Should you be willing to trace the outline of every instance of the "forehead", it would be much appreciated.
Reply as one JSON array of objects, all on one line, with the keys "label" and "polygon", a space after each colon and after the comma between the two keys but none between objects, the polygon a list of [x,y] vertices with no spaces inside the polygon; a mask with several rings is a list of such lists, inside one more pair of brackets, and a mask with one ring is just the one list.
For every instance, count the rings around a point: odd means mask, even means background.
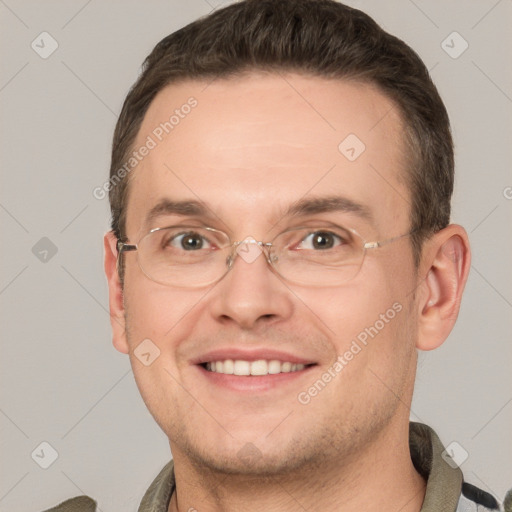
[{"label": "forehead", "polygon": [[191,200],[203,202],[212,216],[233,229],[264,230],[275,223],[291,204],[305,197],[341,196],[370,210],[375,221],[375,230],[379,231],[398,222],[406,227],[409,214],[408,192],[401,178],[405,163],[401,118],[394,103],[371,85],[343,80],[333,80],[290,73],[279,75],[254,72],[240,77],[207,82],[186,81],[168,86],[157,95],[146,113],[133,148],[139,152],[137,164],[130,177],[127,218],[127,234],[133,237],[148,227],[144,222],[146,214],[164,200]]}]

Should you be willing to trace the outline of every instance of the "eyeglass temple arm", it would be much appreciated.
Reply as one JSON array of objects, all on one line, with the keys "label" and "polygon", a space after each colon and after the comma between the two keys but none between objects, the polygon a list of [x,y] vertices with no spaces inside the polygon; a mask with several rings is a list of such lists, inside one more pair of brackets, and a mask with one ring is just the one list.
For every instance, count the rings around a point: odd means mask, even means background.
[{"label": "eyeglass temple arm", "polygon": [[124,251],[133,251],[137,250],[137,246],[135,245],[127,244],[118,239],[116,245],[117,252],[116,267],[118,274],[120,273],[120,264],[121,256]]},{"label": "eyeglass temple arm", "polygon": [[417,230],[415,229],[407,233],[397,236],[381,241],[370,242],[366,242],[363,247],[365,248],[363,249],[369,249],[381,247],[381,246],[386,245],[399,239],[404,237],[409,236]]},{"label": "eyeglass temple arm", "polygon": [[137,245],[128,244],[118,239],[116,245],[117,250],[118,254],[120,254],[125,251],[133,251],[137,250]]}]

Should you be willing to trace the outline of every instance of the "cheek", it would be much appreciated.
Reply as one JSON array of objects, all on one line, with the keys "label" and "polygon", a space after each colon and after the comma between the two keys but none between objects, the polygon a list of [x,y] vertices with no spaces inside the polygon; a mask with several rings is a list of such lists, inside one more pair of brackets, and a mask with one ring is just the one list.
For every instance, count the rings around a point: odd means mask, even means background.
[{"label": "cheek", "polygon": [[194,310],[200,302],[201,296],[200,292],[192,292],[188,290],[176,290],[153,282],[143,275],[127,276],[124,295],[127,330],[130,346],[133,350],[135,344],[147,338],[164,347],[168,351],[170,342],[178,333],[182,337],[190,326],[190,318]]},{"label": "cheek", "polygon": [[331,367],[337,377],[333,379],[334,384],[325,395],[326,403],[330,401],[344,404],[343,414],[364,415],[371,409],[376,414],[380,404],[391,411],[396,404],[397,397],[404,397],[414,366],[414,340],[412,335],[414,319],[410,316],[411,308],[410,299],[401,294],[392,286],[381,285],[378,289],[359,286],[355,289],[326,295],[323,301],[322,318],[332,331],[330,338],[338,358]]},{"label": "cheek", "polygon": [[[400,314],[403,305],[399,295],[383,287],[379,289],[366,289],[359,287],[351,292],[347,289],[337,293],[328,294],[322,301],[323,305],[315,308],[332,331],[332,338],[345,341],[357,338],[364,343],[365,335],[370,337],[370,333],[375,333],[375,329],[380,333],[384,333]],[[320,301],[315,300],[310,303],[319,305]]]},{"label": "cheek", "polygon": [[184,393],[181,383],[181,369],[186,363],[184,359],[178,357],[179,340],[189,337],[196,322],[194,315],[201,299],[189,291],[177,291],[161,286],[146,279],[127,279],[125,289],[125,304],[127,339],[130,349],[129,357],[138,389],[148,409],[156,421],[165,432],[177,432],[177,418],[185,418],[191,405],[188,395]]},{"label": "cheek", "polygon": [[352,359],[358,359],[361,364],[374,358],[379,360],[379,364],[388,363],[392,366],[395,355],[408,350],[408,345],[413,342],[412,336],[414,319],[410,316],[414,309],[411,305],[413,296],[413,269],[410,261],[383,260],[370,265],[360,271],[355,280],[341,287],[318,290],[303,296],[304,300],[321,319],[328,328],[337,354],[341,355],[349,350],[358,355]]}]

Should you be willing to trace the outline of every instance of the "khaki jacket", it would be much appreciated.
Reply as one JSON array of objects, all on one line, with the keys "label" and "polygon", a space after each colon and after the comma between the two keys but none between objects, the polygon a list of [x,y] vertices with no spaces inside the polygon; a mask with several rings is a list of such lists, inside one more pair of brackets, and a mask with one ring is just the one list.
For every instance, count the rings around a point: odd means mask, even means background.
[{"label": "khaki jacket", "polygon": [[[468,483],[464,482],[461,470],[449,456],[435,432],[429,427],[420,423],[410,422],[410,435],[409,442],[412,461],[416,469],[427,481],[426,495],[420,512],[475,512],[498,511],[512,512],[512,492],[507,493],[504,508],[488,493]],[[167,512],[170,500],[175,488],[174,465],[172,459],[159,473],[146,492],[138,508],[138,512]],[[80,496],[64,502],[43,512],[97,512],[96,501],[86,496]]]}]

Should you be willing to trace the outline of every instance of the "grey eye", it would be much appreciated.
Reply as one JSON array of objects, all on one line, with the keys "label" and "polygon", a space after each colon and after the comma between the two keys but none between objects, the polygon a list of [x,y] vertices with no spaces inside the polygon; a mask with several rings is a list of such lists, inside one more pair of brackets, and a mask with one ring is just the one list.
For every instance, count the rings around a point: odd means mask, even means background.
[{"label": "grey eye", "polygon": [[324,250],[333,248],[334,246],[345,242],[341,237],[331,232],[327,231],[317,231],[307,235],[300,243],[299,248],[302,249]]},{"label": "grey eye", "polygon": [[199,250],[205,248],[204,246],[209,244],[208,240],[203,236],[198,233],[194,232],[189,232],[185,233],[181,233],[170,237],[165,246],[169,246],[187,251],[194,251]]}]

